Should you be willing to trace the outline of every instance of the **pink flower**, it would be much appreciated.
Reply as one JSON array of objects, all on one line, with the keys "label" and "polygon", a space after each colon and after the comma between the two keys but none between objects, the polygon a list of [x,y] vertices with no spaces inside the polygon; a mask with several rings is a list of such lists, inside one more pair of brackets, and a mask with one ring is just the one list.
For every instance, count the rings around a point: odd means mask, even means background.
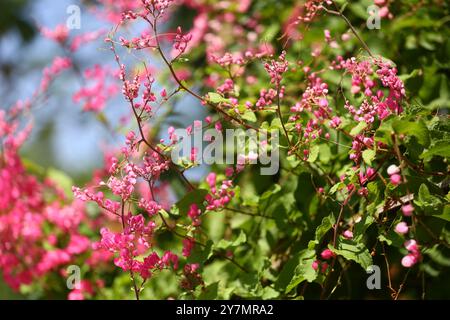
[{"label": "pink flower", "polygon": [[73,236],[72,234],[68,247],[67,245],[66,251],[71,254],[80,254],[86,251],[90,247],[91,243],[88,237],[75,234]]},{"label": "pink flower", "polygon": [[187,215],[193,220],[199,216],[200,216],[201,212],[201,211],[198,207],[198,205],[194,203],[194,204],[191,205],[188,211]]},{"label": "pink flower", "polygon": [[400,175],[398,174],[394,174],[390,176],[390,180],[393,185],[399,185],[401,183],[402,179]]},{"label": "pink flower", "polygon": [[409,268],[413,266],[417,263],[418,259],[412,254],[407,254],[401,261],[401,263],[404,267]]},{"label": "pink flower", "polygon": [[84,297],[82,291],[79,289],[73,289],[68,295],[67,299],[70,300],[84,300]]},{"label": "pink flower", "polygon": [[401,222],[397,224],[395,228],[395,232],[396,232],[400,234],[404,234],[408,233],[409,229],[409,228],[405,222]]},{"label": "pink flower", "polygon": [[400,173],[400,168],[397,166],[393,164],[394,165],[390,165],[387,169],[387,171],[388,175],[392,176],[392,175]]},{"label": "pink flower", "polygon": [[318,270],[319,266],[319,262],[320,261],[316,260],[312,263],[312,268],[316,271]]},{"label": "pink flower", "polygon": [[387,0],[374,0],[374,3],[378,6],[384,6],[387,2]]},{"label": "pink flower", "polygon": [[264,67],[269,74],[271,79],[271,83],[275,84],[279,86],[282,79],[282,75],[288,70],[288,63],[286,60],[286,53],[284,50],[281,55],[279,57],[278,61],[274,60],[272,60],[264,65]]},{"label": "pink flower", "polygon": [[368,167],[366,171],[366,178],[369,179],[369,180],[374,178],[376,173],[375,169],[374,169],[370,167]]},{"label": "pink flower", "polygon": [[334,116],[330,122],[330,126],[333,128],[338,128],[341,123],[342,122],[340,118],[336,116],[335,117]]},{"label": "pink flower", "polygon": [[211,172],[211,174],[210,172],[206,178],[206,181],[212,190],[213,187],[214,189],[216,185],[216,174],[213,172]]},{"label": "pink flower", "polygon": [[389,8],[386,6],[385,6],[380,9],[378,15],[379,13],[379,16],[383,18],[388,16],[389,14]]},{"label": "pink flower", "polygon": [[352,239],[353,237],[353,232],[349,230],[345,230],[343,234],[344,238],[348,239]]},{"label": "pink flower", "polygon": [[335,256],[335,255],[330,249],[326,249],[322,251],[321,256],[322,258],[327,260]]},{"label": "pink flower", "polygon": [[191,162],[195,162],[197,158],[198,150],[198,149],[194,147],[192,148],[191,149],[190,160]]},{"label": "pink flower", "polygon": [[229,177],[233,176],[234,172],[234,171],[233,167],[227,167],[225,170],[225,174],[228,178]]},{"label": "pink flower", "polygon": [[341,37],[342,41],[345,41],[343,42],[350,40],[351,36],[347,33],[343,33]]},{"label": "pink flower", "polygon": [[411,252],[418,252],[418,248],[417,243],[414,239],[412,239],[405,242],[404,245],[407,250]]},{"label": "pink flower", "polygon": [[328,102],[327,99],[323,98],[319,100],[319,106],[325,108],[328,106]]},{"label": "pink flower", "polygon": [[404,216],[412,216],[413,210],[414,212],[414,208],[411,204],[407,204],[407,205],[402,206],[402,209],[401,207]]},{"label": "pink flower", "polygon": [[193,248],[194,248],[195,243],[194,239],[190,238],[186,238],[183,240],[183,244],[182,255],[185,257],[189,257]]},{"label": "pink flower", "polygon": [[405,248],[409,251],[409,254],[404,257],[401,262],[403,266],[408,268],[413,266],[414,265],[420,260],[421,256],[417,243],[414,239],[413,239],[406,241],[404,244]]},{"label": "pink flower", "polygon": [[66,25],[61,24],[63,25],[60,25],[56,26],[54,30],[49,29],[45,27],[41,28],[41,32],[46,38],[51,39],[61,44],[65,43],[68,38],[69,34],[69,31]]}]

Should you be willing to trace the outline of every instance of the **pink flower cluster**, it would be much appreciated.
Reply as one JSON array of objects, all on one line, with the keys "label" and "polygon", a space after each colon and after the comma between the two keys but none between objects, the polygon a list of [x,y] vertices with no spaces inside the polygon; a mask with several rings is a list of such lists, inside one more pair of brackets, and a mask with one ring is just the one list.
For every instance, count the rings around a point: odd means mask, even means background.
[{"label": "pink flower cluster", "polygon": [[43,77],[40,86],[40,91],[44,92],[45,90],[46,92],[52,80],[62,72],[67,69],[69,69],[72,65],[71,59],[66,57],[56,57],[53,61],[50,67],[45,68],[43,71]]},{"label": "pink flower cluster", "polygon": [[272,60],[264,64],[264,67],[269,74],[271,79],[271,84],[276,84],[277,88],[278,88],[282,79],[284,73],[288,70],[288,66],[289,64],[287,60],[286,59],[286,53],[284,50],[279,57],[278,61],[274,60]]},{"label": "pink flower cluster", "polygon": [[404,256],[401,262],[404,267],[409,268],[415,265],[416,263],[420,261],[421,257],[420,251],[416,241],[412,239],[407,241],[406,241],[404,245],[405,247],[409,252],[410,253],[405,256]]},{"label": "pink flower cluster", "polygon": [[172,263],[175,269],[178,267],[178,257],[170,252],[166,252],[161,259],[156,252],[149,253],[142,261],[137,258],[144,255],[152,248],[150,243],[153,231],[156,226],[153,221],[146,223],[143,215],[134,215],[129,214],[124,219],[124,227],[123,231],[119,233],[115,233],[106,228],[102,228],[100,232],[102,237],[100,241],[94,245],[94,249],[103,249],[119,255],[114,260],[115,265],[126,271],[130,271],[138,273],[145,279],[151,276],[153,269],[161,269],[170,266]]},{"label": "pink flower cluster", "polygon": [[216,175],[214,172],[210,172],[206,178],[206,180],[210,188],[210,192],[206,195],[205,199],[207,203],[206,209],[211,211],[220,209],[225,207],[231,200],[234,195],[234,191],[231,190],[233,185],[231,180],[226,180],[222,181],[222,185],[218,189],[217,186]]},{"label": "pink flower cluster", "polygon": [[[97,231],[95,225],[101,222],[102,218],[87,218],[84,204],[77,200],[71,202],[61,189],[56,186],[54,182],[49,179],[39,179],[27,171],[19,155],[19,150],[30,133],[31,125],[21,125],[20,115],[31,107],[31,103],[18,103],[8,111],[0,111],[0,227],[0,270],[6,283],[15,290],[19,290],[22,285],[31,285],[35,283],[44,282],[53,273],[63,273],[68,265],[79,264],[94,256],[91,250],[91,241],[89,237],[81,233],[81,229]],[[44,93],[48,86],[49,79],[54,77],[70,65],[70,61],[63,58],[57,58],[51,67],[44,72],[43,86],[34,94]],[[103,255],[94,260],[90,260],[88,266],[94,268],[109,259],[109,255]]]},{"label": "pink flower cluster", "polygon": [[[352,94],[357,94],[362,93],[365,98],[358,109],[346,101],[346,108],[353,116],[356,121],[360,122],[364,121],[369,124],[374,123],[376,115],[381,121],[392,113],[398,114],[402,112],[401,102],[405,94],[404,83],[398,78],[396,68],[391,67],[389,64],[376,59],[374,61],[368,60],[358,61],[355,57],[345,60],[339,56],[337,62],[333,62],[331,68],[337,70],[342,69],[352,75],[352,86],[351,90]],[[388,96],[385,98],[384,88],[388,89]],[[374,75],[373,66],[374,64],[378,69]],[[382,86],[377,84],[378,80]]]},{"label": "pink flower cluster", "polygon": [[178,27],[176,33],[176,35],[174,41],[174,46],[173,44],[174,49],[178,51],[178,55],[180,55],[184,53],[185,52],[189,42],[191,41],[192,37],[192,35],[190,34],[183,34],[182,31],[181,27]]},{"label": "pink flower cluster", "polygon": [[[316,272],[320,267],[320,272],[324,274],[327,270],[329,266],[329,264],[325,261],[316,260],[312,263],[312,267]],[[336,256],[335,255],[330,249],[324,249],[321,253],[320,255],[323,260],[328,260]]]},{"label": "pink flower cluster", "polygon": [[76,104],[83,100],[83,105],[82,109],[85,111],[89,111],[100,112],[105,108],[107,101],[116,95],[119,89],[117,85],[109,80],[116,74],[109,69],[96,64],[94,67],[86,69],[84,73],[84,77],[86,81],[86,85],[81,88],[73,95],[73,99]]}]

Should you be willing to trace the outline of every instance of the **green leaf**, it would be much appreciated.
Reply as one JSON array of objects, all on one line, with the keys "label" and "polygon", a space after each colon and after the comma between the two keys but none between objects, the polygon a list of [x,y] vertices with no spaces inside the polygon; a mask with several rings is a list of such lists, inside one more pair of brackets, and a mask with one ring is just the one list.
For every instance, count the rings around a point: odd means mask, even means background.
[{"label": "green leaf", "polygon": [[312,282],[317,278],[317,272],[312,268],[312,264],[316,258],[316,254],[315,250],[305,249],[299,253],[298,260],[298,264],[295,269],[294,274],[290,282],[285,289],[285,293],[289,293],[293,289],[298,286],[301,282],[305,281]]},{"label": "green leaf", "polygon": [[442,201],[437,197],[431,194],[426,184],[424,183],[420,185],[420,186],[418,194],[418,199],[413,202],[423,210],[425,214],[430,215],[442,215],[443,209]]},{"label": "green leaf", "polygon": [[219,282],[215,282],[207,286],[203,289],[201,293],[197,298],[199,300],[213,300],[217,299],[218,296]]},{"label": "green leaf", "polygon": [[206,244],[205,246],[195,245],[193,250],[192,250],[190,255],[187,260],[188,263],[205,263],[213,254],[213,249],[212,251],[213,243],[210,239]]},{"label": "green leaf", "polygon": [[437,142],[430,148],[427,151],[420,155],[420,158],[423,159],[429,160],[430,159],[434,156],[440,156],[446,158],[450,158],[450,141],[448,140],[442,140]]},{"label": "green leaf", "polygon": [[272,130],[281,130],[282,128],[282,124],[279,118],[274,118],[272,121],[269,129]]},{"label": "green leaf", "polygon": [[359,122],[357,126],[356,126],[350,131],[350,135],[355,136],[362,132],[367,126],[367,123],[365,122]]},{"label": "green leaf", "polygon": [[281,190],[281,186],[279,184],[276,184],[272,185],[271,189],[268,190],[263,193],[260,198],[260,201],[263,200],[270,198],[273,195],[277,193]]},{"label": "green leaf", "polygon": [[372,166],[372,161],[375,159],[376,153],[375,151],[371,149],[367,149],[362,152],[362,157],[365,163],[369,165],[370,166]]},{"label": "green leaf", "polygon": [[225,250],[238,247],[240,245],[246,242],[247,240],[247,238],[244,232],[243,233],[242,229],[239,235],[234,241],[230,241],[223,239],[218,242],[214,247],[217,249],[221,249]]},{"label": "green leaf", "polygon": [[209,101],[215,104],[221,103],[224,102],[228,102],[228,99],[225,98],[219,94],[218,94],[214,92],[210,92],[208,93]]},{"label": "green leaf", "polygon": [[336,254],[341,256],[348,260],[355,261],[357,263],[365,270],[371,265],[373,264],[372,257],[369,252],[365,245],[361,243],[356,243],[354,240],[340,239],[337,244],[337,248],[334,248],[331,244],[327,247]]},{"label": "green leaf", "polygon": [[374,220],[372,216],[368,214],[364,214],[362,218],[359,222],[355,224],[353,232],[354,235],[353,240],[357,242],[362,241],[363,238],[366,233],[366,230],[373,224]]},{"label": "green leaf", "polygon": [[392,123],[391,119],[386,121],[382,122],[381,126],[378,128],[375,134],[375,138],[377,142],[381,142],[388,145],[392,145],[392,140],[391,135],[393,130],[392,127]]},{"label": "green leaf", "polygon": [[330,215],[323,218],[321,224],[316,228],[315,235],[315,240],[310,241],[307,248],[311,250],[314,249],[316,245],[320,243],[321,240],[326,233],[332,228],[335,223],[335,219],[333,214]]},{"label": "green leaf", "polygon": [[255,113],[251,111],[246,111],[242,116],[241,115],[242,119],[252,122],[256,122],[257,120]]},{"label": "green leaf", "polygon": [[440,265],[448,267],[450,267],[450,258],[445,256],[441,250],[439,250],[439,246],[437,245],[434,246],[434,247],[427,249],[424,250],[424,254],[428,255],[431,259]]},{"label": "green leaf", "polygon": [[47,171],[47,178],[55,182],[58,186],[64,190],[65,195],[69,197],[69,199],[73,197],[73,196],[72,190],[73,182],[72,178],[62,171],[53,168],[49,168]]},{"label": "green leaf", "polygon": [[319,145],[315,145],[310,148],[310,150],[308,160],[308,162],[313,163],[316,161],[319,155],[320,148]]},{"label": "green leaf", "polygon": [[333,194],[342,189],[345,187],[345,183],[344,182],[341,182],[334,184],[332,188],[331,188],[329,192],[331,193],[329,194]]},{"label": "green leaf", "polygon": [[393,127],[394,131],[398,134],[408,135],[412,135],[416,137],[419,143],[425,147],[427,147],[430,143],[429,131],[424,122],[420,120],[416,121],[397,120],[393,122]]},{"label": "green leaf", "polygon": [[390,246],[394,246],[398,248],[404,247],[403,246],[404,240],[405,239],[391,229],[390,231],[385,234],[380,234],[378,237],[379,240],[386,243]]},{"label": "green leaf", "polygon": [[448,221],[450,222],[450,205],[446,205],[445,204],[444,209],[442,214],[439,214],[433,215],[434,217],[439,218],[443,220]]},{"label": "green leaf", "polygon": [[319,158],[322,163],[327,164],[328,164],[332,156],[330,146],[327,144],[320,144],[319,147]]}]

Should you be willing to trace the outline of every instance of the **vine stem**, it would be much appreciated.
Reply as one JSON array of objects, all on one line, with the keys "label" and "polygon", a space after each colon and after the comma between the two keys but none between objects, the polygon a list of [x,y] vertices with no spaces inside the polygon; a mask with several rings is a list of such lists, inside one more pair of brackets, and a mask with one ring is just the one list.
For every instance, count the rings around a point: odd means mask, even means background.
[{"label": "vine stem", "polygon": [[258,132],[260,131],[259,128],[250,125],[246,123],[242,120],[236,117],[229,114],[224,110],[218,106],[205,99],[184,84],[179,78],[174,70],[172,62],[168,60],[164,53],[162,49],[158,37],[157,24],[156,17],[153,24],[148,18],[144,17],[144,18],[152,27],[154,34],[155,34],[156,48],[163,61],[168,68],[174,80],[180,88],[184,90],[202,103],[206,103],[207,104],[217,111],[222,114],[226,117],[231,119],[248,129],[252,129]]},{"label": "vine stem", "polygon": [[284,132],[288,143],[289,147],[292,148],[292,145],[289,137],[288,132],[283,121],[281,109],[280,92],[280,83],[278,83],[277,86],[277,114],[279,118]]},{"label": "vine stem", "polygon": [[[136,300],[140,300],[140,291],[137,287],[137,286],[133,271],[131,270],[129,270],[129,272],[132,282]],[[121,203],[121,218],[122,228],[124,231],[126,227],[125,218],[125,211],[124,213],[125,207],[125,202],[122,198]]]},{"label": "vine stem", "polygon": [[396,291],[392,286],[392,283],[390,271],[390,266],[388,258],[386,253],[384,244],[382,243],[381,245],[385,262],[387,271],[388,281],[388,289],[390,289],[392,298],[394,298],[397,292]]},{"label": "vine stem", "polygon": [[366,43],[360,36],[353,25],[351,23],[347,17],[342,13],[337,5],[334,1],[332,1],[338,11],[328,9],[324,6],[322,6],[323,9],[326,13],[341,17],[346,23],[358,40],[362,45],[366,51],[370,56],[370,57],[375,58],[373,54],[370,49]]},{"label": "vine stem", "polygon": [[227,211],[235,212],[241,214],[249,216],[265,218],[266,219],[275,219],[274,217],[266,216],[265,216],[261,214],[256,213],[252,213],[248,212],[233,208],[227,207],[225,208],[223,208]]},{"label": "vine stem", "polygon": [[[195,186],[188,180],[182,171],[180,171],[176,164],[172,160],[167,158],[164,154],[150,143],[146,138],[143,129],[141,116],[137,112],[133,100],[130,99],[129,101],[136,121],[141,138],[141,141],[148,146],[151,150],[155,152],[162,158],[166,161],[169,161],[171,168],[178,173],[178,174],[190,190],[196,190]],[[111,48],[116,58],[116,61],[120,69],[121,65],[119,59],[119,57],[116,52],[114,42],[111,42]]]},{"label": "vine stem", "polygon": [[[346,198],[341,204],[340,207],[340,211],[337,219],[333,227],[334,230],[333,235],[333,247],[336,248],[337,236],[337,235],[339,224],[343,214],[344,208],[348,203],[353,195],[356,189],[354,187],[352,190]],[[327,291],[328,283],[336,261],[338,256],[334,256],[332,261],[331,263],[330,270],[327,275],[325,279],[320,298],[324,300],[326,292]]]}]

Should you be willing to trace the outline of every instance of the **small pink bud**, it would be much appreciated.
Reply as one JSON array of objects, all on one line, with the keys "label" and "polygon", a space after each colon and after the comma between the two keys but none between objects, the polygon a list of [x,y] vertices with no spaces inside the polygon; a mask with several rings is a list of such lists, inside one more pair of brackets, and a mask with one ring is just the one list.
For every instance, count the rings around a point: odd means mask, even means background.
[{"label": "small pink bud", "polygon": [[414,210],[414,208],[411,204],[407,204],[407,205],[402,206],[402,209],[401,207],[404,216],[411,216]]},{"label": "small pink bud", "polygon": [[323,259],[327,260],[335,256],[335,255],[330,249],[326,249],[322,251],[321,256]]},{"label": "small pink bud", "polygon": [[397,224],[395,228],[395,232],[399,234],[404,234],[408,233],[409,229],[408,225],[404,222],[401,222]]},{"label": "small pink bud", "polygon": [[375,169],[374,169],[370,167],[369,166],[366,170],[366,175],[367,179],[371,179],[374,178],[374,177],[376,173]]},{"label": "small pink bud", "polygon": [[328,102],[327,99],[323,98],[321,100],[320,98],[319,105],[320,107],[325,108],[328,106]]},{"label": "small pink bud", "polygon": [[374,0],[374,3],[378,6],[384,6],[386,4],[387,0]]},{"label": "small pink bud", "polygon": [[345,230],[343,234],[344,238],[348,239],[352,239],[353,237],[353,232],[349,230]]},{"label": "small pink bud", "polygon": [[344,42],[349,40],[351,38],[349,34],[348,33],[344,33],[341,37],[342,41],[344,41]]},{"label": "small pink bud", "polygon": [[389,14],[389,8],[386,6],[383,7],[379,10],[378,15],[382,18],[387,17]]},{"label": "small pink bud", "polygon": [[234,173],[234,169],[231,167],[227,167],[225,170],[225,174],[227,177],[231,177]]},{"label": "small pink bud", "polygon": [[398,185],[400,184],[402,179],[400,178],[402,177],[398,174],[394,174],[390,176],[390,180],[393,185]]},{"label": "small pink bud", "polygon": [[318,270],[319,266],[319,262],[316,260],[312,263],[312,267],[316,272]]},{"label": "small pink bud", "polygon": [[418,252],[418,248],[417,243],[414,239],[410,239],[404,243],[405,248],[409,251],[414,252]]},{"label": "small pink bud", "polygon": [[410,254],[407,254],[401,261],[401,263],[404,267],[409,268],[416,264],[417,263],[417,259],[414,255]]}]

